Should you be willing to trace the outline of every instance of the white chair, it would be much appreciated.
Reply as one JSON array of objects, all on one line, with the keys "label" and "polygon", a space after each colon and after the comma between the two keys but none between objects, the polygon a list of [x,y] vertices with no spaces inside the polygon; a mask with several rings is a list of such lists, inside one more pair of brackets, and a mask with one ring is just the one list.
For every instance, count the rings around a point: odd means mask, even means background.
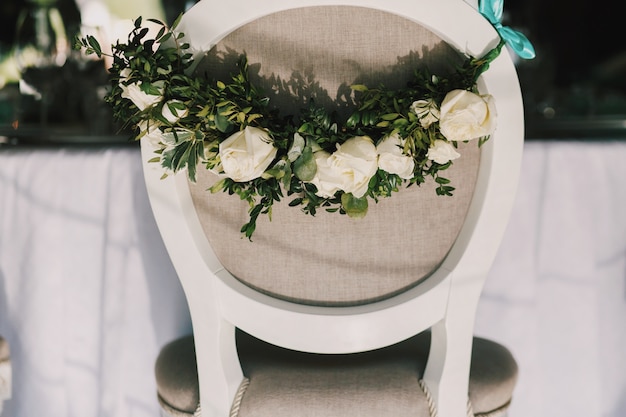
[{"label": "white chair", "polygon": [[[516,189],[523,143],[523,109],[515,68],[506,53],[502,53],[478,82],[481,90],[496,97],[499,128],[479,150],[473,142],[462,146],[463,155],[446,173],[457,188],[453,197],[436,197],[433,183],[407,189],[370,207],[369,215],[358,221],[336,214],[319,212],[314,218],[286,205],[289,198],[274,208],[272,222],[260,217],[252,242],[241,238],[240,227],[246,221],[248,206],[236,197],[205,191],[215,178],[200,168],[197,183],[189,183],[185,172],[163,179],[159,165],[146,162],[154,156],[150,142],[141,140],[145,177],[153,210],[164,241],[187,296],[193,327],[193,337],[177,340],[163,348],[155,368],[163,415],[242,416],[426,416],[503,415],[511,399],[518,369],[509,351],[496,343],[473,337],[474,315],[483,283],[497,250],[506,225]],[[375,81],[386,72],[385,82],[403,82],[402,60],[444,67],[461,51],[480,57],[500,40],[492,26],[470,5],[459,0],[277,0],[216,3],[202,0],[185,14],[179,28],[200,54],[211,51],[198,68],[220,71],[210,59],[218,53],[246,53],[251,64],[259,64],[259,78],[288,81],[294,70],[315,75],[321,89],[333,92],[356,79]],[[288,100],[279,103],[282,109],[289,108]],[[394,64],[399,71],[386,71]]]}]

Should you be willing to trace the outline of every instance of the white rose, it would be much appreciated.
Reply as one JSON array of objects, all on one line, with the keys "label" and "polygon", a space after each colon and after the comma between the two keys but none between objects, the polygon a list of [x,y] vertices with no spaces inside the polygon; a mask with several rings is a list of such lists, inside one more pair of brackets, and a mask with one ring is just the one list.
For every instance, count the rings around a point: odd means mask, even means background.
[{"label": "white rose", "polygon": [[125,68],[120,71],[120,83],[128,80],[132,72],[129,68]]},{"label": "white rose", "polygon": [[182,109],[178,108],[184,103],[179,100],[171,100],[166,102],[163,106],[162,111],[162,115],[166,120],[172,124],[176,123],[178,120],[187,116],[189,112],[187,108]]},{"label": "white rose", "polygon": [[454,160],[460,157],[460,154],[457,152],[452,144],[446,141],[442,140],[435,140],[433,144],[429,149],[426,155],[428,159],[433,161],[439,164],[444,164],[452,160]]},{"label": "white rose", "polygon": [[259,177],[269,166],[276,156],[277,150],[268,134],[265,130],[248,126],[242,131],[236,132],[224,141],[219,144],[219,154],[223,171],[226,176],[237,182],[243,182],[252,180]]},{"label": "white rose", "polygon": [[417,115],[419,120],[422,127],[427,128],[433,123],[437,122],[440,116],[440,112],[435,103],[432,99],[427,100],[418,100],[412,103],[410,110]]},{"label": "white rose", "polygon": [[130,76],[131,72],[128,68],[126,68],[120,72],[120,86],[123,91],[121,95],[122,97],[130,100],[142,111],[162,100],[163,87],[157,87],[160,94],[158,95],[147,94],[141,90],[141,82],[132,83],[126,86],[124,83]]},{"label": "white rose", "polygon": [[317,195],[321,197],[328,198],[332,197],[335,193],[341,189],[343,185],[342,178],[333,170],[329,164],[329,158],[331,154],[325,151],[321,150],[314,153],[314,157],[316,162],[317,168],[315,176],[311,181],[317,188]]},{"label": "white rose", "polygon": [[410,156],[404,154],[402,149],[404,142],[399,135],[394,134],[385,138],[376,148],[378,155],[378,167],[383,170],[391,174],[396,174],[404,179],[409,179],[413,177],[414,165],[414,159]]},{"label": "white rose", "polygon": [[496,116],[495,101],[491,95],[480,95],[464,90],[453,90],[446,95],[441,105],[440,112],[440,131],[449,141],[464,141],[483,137],[491,134],[495,130],[496,122]]},{"label": "white rose", "polygon": [[347,193],[352,193],[355,197],[360,198],[367,192],[369,181],[378,169],[378,156],[375,146],[370,138],[365,136],[360,136],[349,139],[341,145],[337,145],[337,149],[334,153],[329,155],[323,151],[316,152],[317,171],[315,176],[311,181],[318,189],[318,195],[325,197],[331,197],[339,189]]}]

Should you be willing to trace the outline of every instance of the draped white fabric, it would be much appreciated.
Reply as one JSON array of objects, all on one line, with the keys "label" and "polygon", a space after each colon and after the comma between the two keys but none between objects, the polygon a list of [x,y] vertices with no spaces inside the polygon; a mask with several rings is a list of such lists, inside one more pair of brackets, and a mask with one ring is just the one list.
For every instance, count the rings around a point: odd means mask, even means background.
[{"label": "draped white fabric", "polygon": [[626,142],[532,142],[526,144],[520,185],[510,224],[481,298],[477,320],[477,333],[501,342],[512,350],[520,366],[520,378],[509,417],[599,416],[606,417],[621,417],[626,415],[626,225]]},{"label": "draped white fabric", "polygon": [[[0,331],[11,344],[13,364],[13,398],[6,405],[2,417],[52,416],[57,417],[140,417],[158,415],[153,368],[158,349],[166,342],[191,330],[184,298],[152,217],[143,182],[139,151],[135,148],[18,148],[0,147]],[[626,296],[626,142],[528,142],[525,148],[522,177],[511,222],[483,295],[477,318],[477,334],[503,343],[512,350],[520,366],[520,378],[509,417],[599,416],[620,417],[626,415]]]},{"label": "draped white fabric", "polygon": [[1,148],[0,154],[0,331],[10,343],[13,366],[13,399],[6,403],[3,417],[53,416],[58,417],[153,417],[158,415],[153,368],[158,350],[167,341],[190,331],[189,318],[182,292],[162,243],[149,207],[143,179],[138,149],[21,149]]}]

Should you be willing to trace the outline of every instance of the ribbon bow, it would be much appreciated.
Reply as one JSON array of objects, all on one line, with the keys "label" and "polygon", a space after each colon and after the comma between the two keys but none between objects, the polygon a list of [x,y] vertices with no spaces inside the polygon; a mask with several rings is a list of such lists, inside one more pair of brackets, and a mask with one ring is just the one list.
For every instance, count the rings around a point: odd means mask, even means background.
[{"label": "ribbon bow", "polygon": [[511,48],[515,52],[522,58],[527,59],[531,59],[535,57],[535,50],[531,43],[526,36],[519,32],[508,27],[502,25],[501,21],[503,12],[503,0],[480,0],[479,11],[495,28],[498,32],[500,36]]}]

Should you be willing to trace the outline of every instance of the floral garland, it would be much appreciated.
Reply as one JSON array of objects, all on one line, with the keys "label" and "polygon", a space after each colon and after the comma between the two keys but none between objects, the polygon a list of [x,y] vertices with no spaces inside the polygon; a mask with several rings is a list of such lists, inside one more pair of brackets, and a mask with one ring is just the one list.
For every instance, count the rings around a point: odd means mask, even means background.
[{"label": "floral garland", "polygon": [[[222,177],[210,190],[235,194],[250,204],[250,218],[240,231],[251,239],[259,214],[271,215],[273,203],[281,200],[285,193],[292,198],[289,206],[300,206],[305,213],[315,215],[318,209],[345,214],[356,218],[366,216],[369,201],[391,196],[402,185],[422,184],[429,176],[435,180],[437,195],[452,195],[454,188],[442,174],[459,156],[457,143],[475,140],[480,145],[490,137],[496,127],[496,110],[493,96],[478,93],[476,81],[500,53],[505,43],[504,37],[496,47],[480,58],[467,57],[454,73],[444,78],[418,69],[405,89],[393,90],[357,85],[351,85],[357,105],[350,117],[343,121],[313,103],[296,117],[280,117],[269,105],[269,97],[250,81],[246,56],[239,57],[238,70],[228,82],[188,73],[194,62],[183,34],[175,31],[178,20],[169,28],[154,19],[149,21],[162,26],[155,38],[148,38],[149,29],[142,27],[142,18],[137,18],[126,44],[118,43],[113,46],[113,63],[110,71],[111,89],[105,98],[113,107],[115,116],[135,129],[135,139],[145,137],[155,145],[157,156],[150,161],[162,164],[167,173],[187,169],[190,180],[195,182],[198,165],[202,165]],[[101,56],[102,51],[95,37],[86,37],[77,41],[77,47]]]}]

